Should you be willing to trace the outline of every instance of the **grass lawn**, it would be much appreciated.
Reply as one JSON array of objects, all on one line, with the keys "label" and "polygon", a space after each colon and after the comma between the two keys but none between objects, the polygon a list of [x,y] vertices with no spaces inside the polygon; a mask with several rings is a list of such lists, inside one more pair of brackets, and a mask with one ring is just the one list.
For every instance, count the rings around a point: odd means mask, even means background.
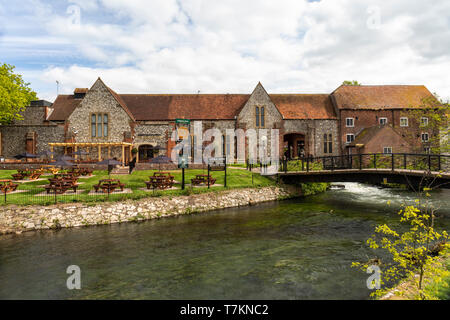
[{"label": "grass lawn", "polygon": [[[227,173],[227,188],[223,187],[224,183],[224,172],[212,172],[211,175],[218,180],[215,183],[222,186],[212,186],[210,190],[205,186],[191,188],[188,184],[185,190],[181,190],[181,185],[182,175],[181,170],[170,171],[175,178],[176,182],[175,186],[177,190],[155,191],[146,191],[141,189],[146,188],[144,181],[148,181],[150,176],[157,170],[135,171],[130,175],[111,175],[111,178],[118,179],[125,184],[125,188],[131,189],[133,193],[123,194],[112,194],[108,195],[99,193],[95,195],[89,195],[89,191],[93,190],[93,185],[98,183],[99,180],[109,178],[107,171],[94,171],[93,177],[77,179],[80,184],[78,188],[81,193],[74,195],[57,195],[57,203],[78,202],[90,202],[117,201],[129,199],[138,199],[146,197],[154,197],[170,195],[176,196],[194,194],[236,188],[272,186],[277,184],[273,179],[253,173],[253,184],[252,181],[252,173],[247,170],[228,168]],[[26,190],[25,192],[6,195],[6,204],[30,205],[31,204],[51,204],[55,203],[55,196],[51,194],[43,196],[36,196],[46,191],[41,186],[49,183],[47,179],[53,175],[47,176],[40,176],[45,180],[22,183],[21,182],[17,190]],[[187,169],[185,172],[185,183],[190,184],[192,178],[199,174],[206,174],[208,170],[191,170]],[[11,175],[16,173],[16,170],[0,170],[0,179],[12,179]],[[4,197],[2,193],[0,196],[0,204],[5,205]]]}]

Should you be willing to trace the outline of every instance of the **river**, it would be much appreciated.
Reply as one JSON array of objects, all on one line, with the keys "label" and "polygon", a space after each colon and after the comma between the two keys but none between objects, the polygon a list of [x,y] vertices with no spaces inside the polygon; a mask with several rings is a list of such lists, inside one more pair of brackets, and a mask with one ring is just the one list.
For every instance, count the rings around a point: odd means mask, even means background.
[{"label": "river", "polygon": [[[0,238],[0,299],[368,299],[370,292],[366,286],[367,275],[349,267],[352,261],[367,261],[373,254],[365,245],[365,240],[371,235],[376,224],[385,223],[397,224],[399,207],[403,201],[414,201],[415,195],[405,190],[383,189],[360,184],[346,183],[346,190],[333,190],[315,196],[242,208],[222,210],[208,213],[135,223],[54,231],[30,232],[19,235],[8,235]],[[436,221],[439,228],[450,230],[450,190],[440,190],[432,193],[432,200],[439,208],[440,218]],[[81,270],[81,290],[68,290],[66,286],[66,270],[69,265],[78,265]]]}]

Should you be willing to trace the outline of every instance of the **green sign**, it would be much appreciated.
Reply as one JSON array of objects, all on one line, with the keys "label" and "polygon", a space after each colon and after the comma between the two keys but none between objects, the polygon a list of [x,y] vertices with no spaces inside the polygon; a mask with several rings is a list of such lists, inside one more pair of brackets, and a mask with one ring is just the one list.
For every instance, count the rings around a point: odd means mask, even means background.
[{"label": "green sign", "polygon": [[177,124],[181,124],[190,125],[191,120],[189,119],[176,119],[175,122]]}]

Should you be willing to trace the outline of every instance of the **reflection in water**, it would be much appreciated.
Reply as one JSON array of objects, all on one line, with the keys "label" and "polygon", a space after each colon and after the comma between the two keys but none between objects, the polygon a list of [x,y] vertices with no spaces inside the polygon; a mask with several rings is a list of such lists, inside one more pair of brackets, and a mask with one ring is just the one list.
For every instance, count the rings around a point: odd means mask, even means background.
[{"label": "reflection in water", "polygon": [[[345,184],[346,188],[307,198],[203,214],[145,222],[67,230],[26,233],[20,236],[5,236],[0,241],[0,298],[51,299],[298,299],[367,299],[370,293],[365,284],[367,276],[349,267],[352,261],[367,260],[371,254],[364,242],[372,234],[375,224],[398,221],[397,210],[403,201],[414,201],[415,195],[407,191],[377,188],[358,184]],[[433,201],[440,206],[441,217],[438,221],[439,227],[449,230],[450,210],[449,191],[438,191],[433,194]],[[82,290],[69,292],[65,285],[68,276],[65,272],[69,265],[79,265],[82,273]]]}]

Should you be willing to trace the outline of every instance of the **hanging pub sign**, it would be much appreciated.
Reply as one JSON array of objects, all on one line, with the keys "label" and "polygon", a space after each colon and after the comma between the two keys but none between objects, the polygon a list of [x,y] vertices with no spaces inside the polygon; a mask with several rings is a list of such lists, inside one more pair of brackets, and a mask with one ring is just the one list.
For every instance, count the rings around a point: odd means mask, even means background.
[{"label": "hanging pub sign", "polygon": [[189,138],[190,126],[190,122],[192,122],[188,119],[176,119],[175,121],[177,133],[178,141]]}]

